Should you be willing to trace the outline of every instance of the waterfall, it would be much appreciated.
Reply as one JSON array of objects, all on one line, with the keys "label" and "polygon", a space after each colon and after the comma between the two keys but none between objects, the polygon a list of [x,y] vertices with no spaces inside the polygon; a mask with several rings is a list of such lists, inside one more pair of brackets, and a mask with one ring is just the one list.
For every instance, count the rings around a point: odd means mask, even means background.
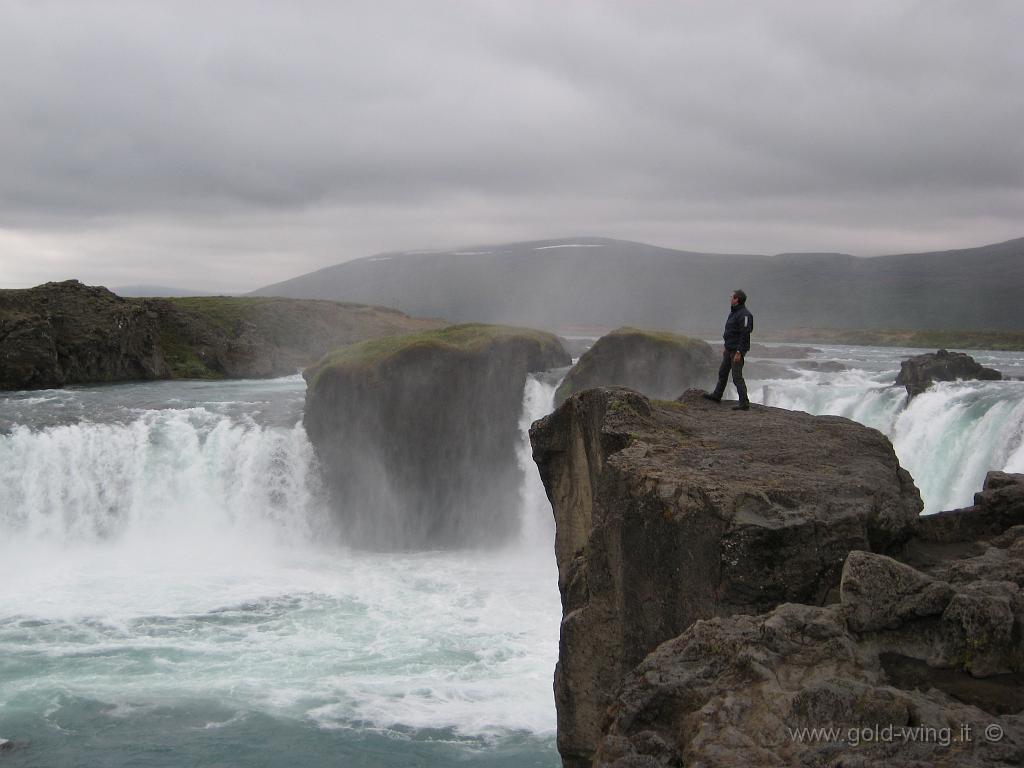
[{"label": "waterfall", "polygon": [[0,436],[0,529],[5,537],[76,543],[132,537],[181,539],[261,535],[276,539],[307,539],[322,521],[318,478],[313,451],[300,424],[290,428],[262,426],[247,418],[233,419],[203,408],[148,410],[127,423],[96,423],[87,421],[38,429],[21,425]]},{"label": "waterfall", "polygon": [[844,416],[883,432],[892,442],[900,464],[911,473],[924,501],[926,514],[970,505],[988,470],[1024,471],[1024,387],[1016,381],[994,382],[971,381],[939,383],[908,402],[904,388],[891,386],[892,374],[853,370],[834,375],[807,374],[796,380],[773,380],[752,387],[752,398],[763,404],[821,414]]},{"label": "waterfall", "polygon": [[522,411],[519,424],[520,430],[520,439],[517,449],[517,461],[524,475],[520,493],[521,537],[524,544],[537,546],[549,555],[554,537],[554,523],[551,507],[532,456],[532,449],[529,438],[529,429],[533,422],[549,414],[553,409],[555,392],[566,370],[529,374],[524,389]]}]

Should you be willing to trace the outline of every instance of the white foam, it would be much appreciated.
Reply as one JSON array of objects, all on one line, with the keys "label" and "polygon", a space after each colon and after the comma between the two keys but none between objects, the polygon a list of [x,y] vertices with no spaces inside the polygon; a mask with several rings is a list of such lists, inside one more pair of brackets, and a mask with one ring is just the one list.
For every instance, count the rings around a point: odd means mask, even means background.
[{"label": "white foam", "polygon": [[[461,737],[488,738],[518,730],[550,737],[556,724],[551,686],[560,616],[556,569],[550,544],[527,538],[502,551],[381,555],[350,552],[327,539],[312,450],[301,427],[271,427],[223,415],[211,405],[146,412],[126,423],[82,423],[37,429],[18,427],[0,441],[0,654],[24,664],[44,664],[45,676],[0,680],[0,704],[49,690],[102,702],[104,717],[123,718],[136,711],[196,698],[216,700],[239,718],[252,711],[309,720],[331,728],[373,728],[401,734],[419,728],[450,730]],[[549,402],[551,387],[534,380],[524,397],[523,426]],[[550,521],[550,508],[536,508],[536,488],[522,495],[522,519]]]},{"label": "white foam", "polygon": [[[974,381],[938,383],[908,402],[904,387],[893,386],[894,369],[868,370],[857,368],[839,373],[803,372],[798,379],[767,381],[751,388],[751,397],[755,402],[817,414],[844,416],[881,431],[889,437],[901,465],[910,472],[921,494],[926,514],[969,505],[989,470],[1024,471],[1024,386],[1019,382],[990,382]],[[892,352],[888,352],[891,361],[899,358]]]}]

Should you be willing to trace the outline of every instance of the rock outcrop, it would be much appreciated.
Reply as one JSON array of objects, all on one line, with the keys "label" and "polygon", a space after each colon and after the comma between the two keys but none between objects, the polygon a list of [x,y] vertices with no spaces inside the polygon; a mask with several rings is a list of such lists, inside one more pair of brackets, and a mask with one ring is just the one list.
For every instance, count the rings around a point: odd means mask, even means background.
[{"label": "rock outcrop", "polygon": [[570,361],[555,336],[542,332],[496,326],[464,325],[418,334],[359,344],[333,353],[305,372],[308,385],[304,420],[307,433],[315,446],[348,542],[364,547],[394,549],[451,547],[502,542],[519,529],[517,498],[523,475],[515,456],[527,373],[567,365]]},{"label": "rock outcrop", "polygon": [[[601,768],[691,765],[722,766],[943,766],[1018,766],[1024,762],[1024,526],[1017,525],[983,541],[952,541],[951,531],[978,531],[974,518],[986,513],[977,507],[952,512],[931,531],[926,517],[910,548],[930,545],[928,566],[922,571],[886,556],[860,551],[850,553],[844,566],[838,603],[824,607],[787,603],[766,614],[699,621],[679,636],[660,646],[628,674],[608,714],[607,727],[593,764]],[[1015,496],[1024,515],[1024,476],[1017,476]],[[945,550],[934,549],[936,532]],[[964,518],[951,528],[951,517]]]},{"label": "rock outcrop", "polygon": [[0,290],[0,389],[50,388],[74,384],[177,378],[230,378],[286,375],[312,363],[329,349],[367,339],[437,327],[441,321],[419,320],[390,309],[323,301],[243,297],[212,297],[169,299],[124,299],[101,287],[93,287],[71,280],[22,290]]},{"label": "rock outcrop", "polygon": [[715,380],[718,360],[712,348],[706,342],[673,333],[649,331],[624,326],[600,338],[580,358],[566,376],[556,393],[556,405],[573,394],[588,389],[605,386],[624,386],[656,399],[673,399],[689,388],[710,385]]},{"label": "rock outcrop", "polygon": [[894,384],[904,386],[910,398],[925,392],[935,381],[978,380],[1001,380],[1003,375],[998,371],[982,366],[967,354],[940,349],[936,352],[924,354],[909,358],[901,363],[901,369]]},{"label": "rock outcrop", "polygon": [[566,767],[588,766],[605,732],[607,711],[625,676],[653,650],[703,618],[762,613],[788,601],[820,606],[837,593],[844,561],[851,551],[894,553],[914,534],[922,504],[917,490],[883,434],[839,417],[822,417],[758,406],[741,414],[703,400],[692,390],[675,403],[655,402],[627,389],[611,388],[580,392],[531,429],[534,455],[556,518],[556,552],[563,609],[559,660],[555,680],[559,749]]},{"label": "rock outcrop", "polygon": [[22,290],[0,291],[0,389],[48,388],[75,383],[170,378],[171,369],[161,349],[158,314],[141,303],[120,298],[104,288],[86,286],[74,280]]}]

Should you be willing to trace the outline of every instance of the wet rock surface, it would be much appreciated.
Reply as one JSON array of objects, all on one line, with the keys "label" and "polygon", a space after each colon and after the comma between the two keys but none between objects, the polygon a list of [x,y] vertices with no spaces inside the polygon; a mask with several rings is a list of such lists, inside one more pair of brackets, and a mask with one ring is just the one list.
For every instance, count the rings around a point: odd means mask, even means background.
[{"label": "wet rock surface", "polygon": [[1002,380],[1002,374],[998,371],[981,365],[967,354],[940,349],[936,352],[916,356],[902,362],[900,371],[894,384],[904,386],[911,398],[924,392],[936,381],[976,380]]},{"label": "wet rock surface", "polygon": [[308,383],[304,425],[317,452],[347,543],[374,549],[446,548],[506,542],[518,529],[517,502],[523,476],[515,455],[527,373],[568,365],[570,360],[555,336],[543,332],[497,326],[467,325],[357,345],[327,357],[304,373]]},{"label": "wet rock surface", "polygon": [[[787,601],[822,606],[836,593],[847,554],[856,550],[894,554],[915,534],[921,505],[919,493],[882,434],[848,420],[755,406],[748,412],[737,412],[701,399],[699,391],[687,391],[677,403],[653,402],[631,390],[608,388],[578,393],[531,429],[534,456],[556,517],[556,551],[563,608],[559,661],[555,681],[559,747],[565,766],[588,766],[608,729],[608,709],[627,674],[653,650],[701,620],[738,614],[759,614]],[[666,732],[652,737],[629,761],[674,744],[674,736]],[[648,738],[631,725],[614,733]],[[661,765],[640,761],[620,765]]]},{"label": "wet rock surface", "polygon": [[706,342],[677,334],[624,327],[600,338],[584,353],[566,376],[556,393],[556,405],[573,394],[588,389],[605,386],[621,386],[630,388],[652,398],[669,399],[677,397],[687,388],[713,385],[720,358]]}]

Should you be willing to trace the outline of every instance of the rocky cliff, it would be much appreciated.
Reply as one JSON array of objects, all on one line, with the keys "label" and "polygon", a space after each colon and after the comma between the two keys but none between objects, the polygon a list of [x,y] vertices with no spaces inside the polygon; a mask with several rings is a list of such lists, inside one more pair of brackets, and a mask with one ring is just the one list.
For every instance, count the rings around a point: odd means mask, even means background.
[{"label": "rocky cliff", "polygon": [[73,384],[177,378],[226,378],[286,375],[317,360],[326,350],[367,339],[437,327],[440,321],[419,320],[385,308],[331,302],[268,298],[212,297],[169,299],[124,299],[101,287],[91,287],[73,280],[26,289],[0,291],[0,389],[50,388]]},{"label": "rocky cliff", "polygon": [[677,402],[652,401],[630,390],[611,388],[586,391],[573,397],[531,429],[534,455],[556,518],[556,554],[563,607],[559,660],[555,680],[559,748],[566,766],[587,766],[603,735],[607,710],[626,674],[660,644],[675,637],[698,620],[741,613],[755,615],[787,601],[821,605],[837,590],[846,555],[853,550],[887,553],[896,550],[913,534],[922,505],[916,488],[883,435],[848,420],[759,407],[742,415],[709,403],[690,390]]},{"label": "rocky cliff", "polygon": [[556,393],[556,405],[577,392],[601,386],[624,386],[654,398],[674,398],[690,387],[710,386],[714,383],[718,362],[716,354],[706,342],[673,333],[649,331],[624,326],[598,339],[580,358],[566,376]]},{"label": "rocky cliff", "polygon": [[788,603],[768,613],[698,621],[679,636],[661,645],[628,674],[608,713],[605,732],[593,764],[599,768],[682,765],[728,766],[845,765],[917,768],[924,766],[1017,766],[1024,763],[1024,524],[1024,477],[991,473],[975,507],[926,517],[898,559],[863,551],[851,552],[843,567],[838,602],[826,607]]},{"label": "rocky cliff", "polygon": [[518,530],[518,492],[523,477],[515,456],[526,374],[569,364],[570,360],[553,334],[499,326],[461,325],[430,332],[359,344],[329,355],[305,372],[308,384],[304,423],[321,461],[334,504],[349,543],[372,548],[437,548],[502,542]]},{"label": "rocky cliff", "polygon": [[992,473],[971,508],[921,518],[918,493],[883,435],[847,420],[758,407],[743,415],[717,408],[688,391],[678,402],[653,402],[625,389],[582,392],[533,427],[534,454],[556,516],[556,550],[564,614],[555,684],[560,748],[565,766],[636,768],[663,766],[1018,765],[1024,757],[1024,732],[1021,666],[1024,655],[1024,477]]}]

